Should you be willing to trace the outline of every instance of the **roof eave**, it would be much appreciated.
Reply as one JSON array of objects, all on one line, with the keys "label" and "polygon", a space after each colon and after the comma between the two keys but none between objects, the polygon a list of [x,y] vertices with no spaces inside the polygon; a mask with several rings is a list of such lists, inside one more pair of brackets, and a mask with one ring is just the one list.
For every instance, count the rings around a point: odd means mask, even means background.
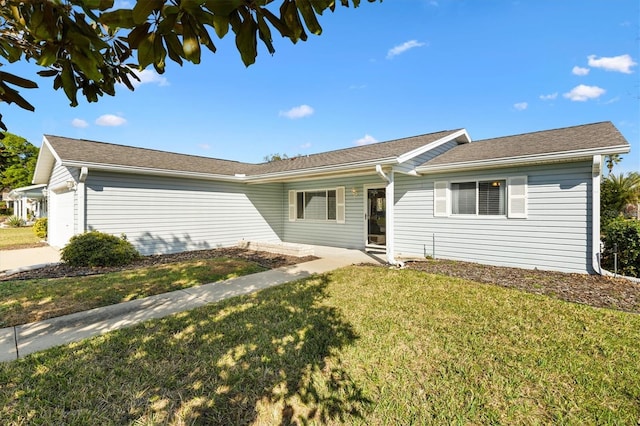
[{"label": "roof eave", "polygon": [[159,176],[191,178],[209,180],[231,181],[236,182],[243,182],[247,178],[243,176],[225,175],[209,173],[183,171],[131,166],[124,166],[109,164],[63,160],[61,165],[69,167],[86,167],[91,171],[100,171],[132,173]]},{"label": "roof eave", "polygon": [[450,141],[455,140],[462,144],[471,142],[471,139],[466,129],[461,129],[437,140],[427,144],[408,152],[398,156],[397,161],[400,164],[405,162],[439,146]]},{"label": "roof eave", "polygon": [[42,146],[39,151],[33,176],[32,183],[37,184],[44,184],[48,183],[51,173],[56,162],[61,160],[45,136],[43,136]]},{"label": "roof eave", "polygon": [[[320,178],[335,175],[356,173],[377,165],[390,165],[397,164],[398,160],[397,157],[389,157],[379,159],[348,163],[338,165],[315,167],[311,168],[294,170],[279,172],[266,173],[257,175],[252,175],[247,177],[247,183],[258,183],[281,182],[293,180],[312,178]],[[376,173],[373,169],[371,173]]]},{"label": "roof eave", "polygon": [[514,157],[461,162],[436,165],[424,165],[416,168],[416,172],[423,175],[446,171],[472,170],[525,165],[569,161],[576,161],[582,159],[589,159],[596,155],[624,154],[630,152],[630,146],[628,144],[611,147],[582,150],[568,151],[555,153],[530,155]]}]

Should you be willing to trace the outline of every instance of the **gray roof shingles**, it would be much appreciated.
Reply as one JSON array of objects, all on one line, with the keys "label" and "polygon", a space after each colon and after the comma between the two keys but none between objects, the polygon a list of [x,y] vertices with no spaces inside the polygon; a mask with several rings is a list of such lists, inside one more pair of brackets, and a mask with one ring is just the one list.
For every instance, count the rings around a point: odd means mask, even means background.
[{"label": "gray roof shingles", "polygon": [[[251,176],[305,170],[395,158],[459,131],[451,130],[367,145],[326,152],[266,163],[254,164],[121,145],[47,135],[45,136],[61,159],[78,163],[108,165],[126,167],[232,176],[236,174]],[[461,144],[426,162],[421,166],[441,165],[506,158],[628,145],[627,141],[609,121],[559,129],[517,135]]]},{"label": "gray roof shingles", "polygon": [[432,159],[423,164],[422,167],[431,166],[436,166],[487,160],[493,160],[527,156],[595,149],[604,149],[628,145],[628,143],[610,121],[564,128],[489,139],[459,145]]},{"label": "gray roof shingles", "polygon": [[114,144],[46,135],[45,136],[53,148],[63,161],[144,168],[224,175],[232,176],[236,174],[256,175],[310,169],[320,167],[379,160],[390,157],[394,158],[442,138],[457,131],[445,131],[380,143],[326,152],[266,163],[254,164],[160,151]]}]

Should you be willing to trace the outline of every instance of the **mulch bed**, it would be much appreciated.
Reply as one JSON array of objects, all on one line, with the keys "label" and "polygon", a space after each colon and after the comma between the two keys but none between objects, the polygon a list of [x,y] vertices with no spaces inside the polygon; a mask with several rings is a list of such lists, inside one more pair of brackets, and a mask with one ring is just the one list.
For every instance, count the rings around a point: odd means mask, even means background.
[{"label": "mulch bed", "polygon": [[21,272],[7,276],[0,276],[0,281],[67,277],[93,275],[141,268],[164,264],[195,260],[225,257],[225,258],[244,259],[255,263],[267,269],[272,269],[284,266],[288,266],[317,259],[315,256],[297,257],[258,251],[254,251],[230,247],[232,248],[223,248],[193,251],[172,254],[145,256],[129,265],[118,267],[73,267],[63,263],[28,271]]},{"label": "mulch bed", "polygon": [[406,268],[430,273],[451,276],[482,283],[487,283],[509,288],[513,288],[531,293],[551,296],[566,301],[604,308],[608,308],[631,312],[640,313],[640,283],[635,283],[627,279],[584,274],[555,272],[491,266],[467,262],[440,260],[425,260],[405,263]]},{"label": "mulch bed", "polygon": [[[492,284],[538,294],[552,296],[566,301],[598,307],[615,309],[631,312],[640,313],[640,284],[621,278],[606,277],[597,275],[577,274],[523,269],[491,266],[468,262],[442,260],[408,261],[404,268],[460,278],[476,282]],[[0,281],[80,276],[134,269],[163,264],[217,257],[238,258],[254,262],[268,269],[291,265],[317,259],[315,256],[298,257],[234,248],[220,248],[163,255],[146,256],[131,264],[123,267],[85,268],[60,264],[6,276],[0,276]]]}]

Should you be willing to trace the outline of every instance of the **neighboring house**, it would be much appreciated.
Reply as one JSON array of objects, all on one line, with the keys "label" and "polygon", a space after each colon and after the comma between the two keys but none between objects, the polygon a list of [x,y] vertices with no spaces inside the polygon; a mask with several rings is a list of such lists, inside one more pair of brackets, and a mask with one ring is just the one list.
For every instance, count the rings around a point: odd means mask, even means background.
[{"label": "neighboring house", "polygon": [[390,263],[400,259],[430,256],[507,266],[576,272],[599,272],[599,195],[602,155],[629,152],[629,144],[611,123],[606,122],[473,142],[464,129],[441,132],[260,164],[251,164],[45,135],[35,171],[34,184],[48,184],[49,216],[49,244],[63,247],[71,236],[92,229],[116,235],[124,234],[143,254],[164,253],[235,245],[240,240],[277,243],[286,242],[363,249],[385,250]]},{"label": "neighboring house", "polygon": [[19,217],[28,223],[32,222],[36,219],[47,216],[47,209],[46,184],[38,184],[29,186],[17,188],[10,191],[6,197],[6,201],[11,204],[8,206],[13,208],[13,215]]}]

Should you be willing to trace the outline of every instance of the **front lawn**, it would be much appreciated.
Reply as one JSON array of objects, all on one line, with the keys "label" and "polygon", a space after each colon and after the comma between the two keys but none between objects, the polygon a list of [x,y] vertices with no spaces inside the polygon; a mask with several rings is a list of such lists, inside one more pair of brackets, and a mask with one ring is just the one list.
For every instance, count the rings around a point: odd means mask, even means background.
[{"label": "front lawn", "polygon": [[0,327],[4,327],[27,323],[136,299],[236,277],[265,270],[265,268],[247,260],[222,258],[209,258],[103,274],[79,277],[25,280],[17,280],[0,282]]},{"label": "front lawn", "polygon": [[15,249],[42,246],[44,245],[39,237],[36,236],[33,230],[33,227],[8,228],[0,228],[0,250]]},{"label": "front lawn", "polygon": [[574,304],[539,295],[410,270],[394,270],[378,267],[350,267],[243,296],[69,345],[50,349],[0,366],[0,416],[9,424],[269,424],[309,423],[372,424],[636,424],[640,418],[640,315]]}]

